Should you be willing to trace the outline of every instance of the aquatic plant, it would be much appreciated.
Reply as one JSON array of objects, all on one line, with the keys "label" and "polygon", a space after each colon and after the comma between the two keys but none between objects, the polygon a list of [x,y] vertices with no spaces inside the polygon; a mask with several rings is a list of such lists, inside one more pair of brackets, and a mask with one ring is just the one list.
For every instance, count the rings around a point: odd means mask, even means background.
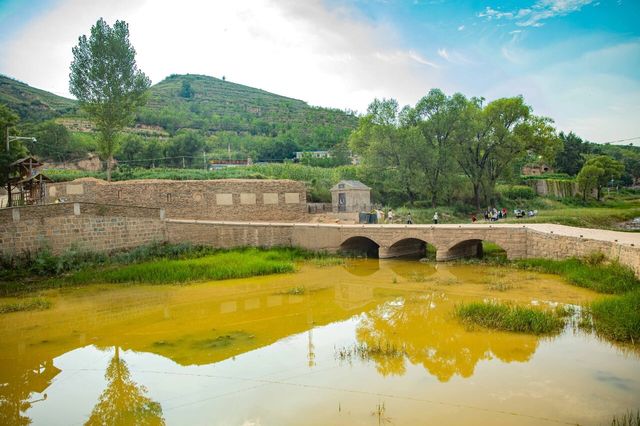
[{"label": "aquatic plant", "polygon": [[514,285],[506,283],[501,282],[497,282],[495,283],[491,283],[486,286],[487,289],[493,291],[498,291],[503,292],[514,288]]},{"label": "aquatic plant", "polygon": [[591,289],[597,292],[611,294],[620,294],[640,287],[640,282],[631,269],[616,262],[612,262],[608,264],[589,264],[577,258],[571,258],[564,260],[538,259],[525,259],[514,262],[514,265],[520,268],[533,270],[560,275],[564,277],[571,283],[578,286]]},{"label": "aquatic plant", "polygon": [[555,312],[519,306],[512,306],[493,303],[473,302],[466,304],[458,305],[455,310],[456,316],[464,323],[471,326],[480,326],[493,329],[516,332],[539,334],[545,334],[556,333],[562,330],[564,326],[564,320]]},{"label": "aquatic plant", "polygon": [[636,411],[629,410],[628,412],[620,416],[617,415],[613,417],[611,422],[611,426],[640,426],[640,410],[634,410]]},{"label": "aquatic plant", "polygon": [[[623,295],[594,301],[590,305],[586,314],[591,316],[590,324],[598,334],[608,339],[623,342],[630,342],[637,345],[640,341],[640,289]],[[589,326],[589,319],[584,321],[585,325]]]},{"label": "aquatic plant", "polygon": [[23,311],[42,310],[48,309],[53,305],[50,301],[46,299],[41,297],[36,297],[38,298],[33,298],[21,300],[15,302],[0,304],[0,314]]},{"label": "aquatic plant", "polygon": [[91,270],[81,271],[68,278],[68,282],[77,283],[100,282],[111,283],[148,283],[152,284],[181,283],[208,280],[220,280],[278,273],[292,272],[296,269],[289,252],[277,250],[244,249],[217,253],[194,259],[164,259],[97,271]]}]

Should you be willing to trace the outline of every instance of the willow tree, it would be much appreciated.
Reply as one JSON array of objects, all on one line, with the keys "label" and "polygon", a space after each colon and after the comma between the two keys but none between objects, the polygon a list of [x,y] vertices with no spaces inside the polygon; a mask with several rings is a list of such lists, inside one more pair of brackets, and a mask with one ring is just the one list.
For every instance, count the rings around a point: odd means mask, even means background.
[{"label": "willow tree", "polygon": [[117,133],[133,121],[136,109],[146,103],[146,94],[151,80],[137,67],[135,59],[136,52],[129,41],[128,23],[119,20],[111,27],[101,18],[92,26],[90,36],[80,35],[77,45],[71,49],[74,57],[71,66],[69,90],[78,100],[82,109],[86,111],[92,120],[98,133],[100,155],[107,161],[107,177],[110,181],[114,153],[117,147]]}]

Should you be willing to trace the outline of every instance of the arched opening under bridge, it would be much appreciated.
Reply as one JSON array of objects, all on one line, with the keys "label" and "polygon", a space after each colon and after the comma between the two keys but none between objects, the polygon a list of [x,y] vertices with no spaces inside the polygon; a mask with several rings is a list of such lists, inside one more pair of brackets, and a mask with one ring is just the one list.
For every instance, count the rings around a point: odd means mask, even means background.
[{"label": "arched opening under bridge", "polygon": [[507,252],[499,245],[490,241],[475,239],[470,239],[459,242],[452,246],[444,253],[438,253],[438,260],[452,260],[462,258],[494,258],[498,259],[502,258],[507,259]]},{"label": "arched opening under bridge", "polygon": [[432,245],[421,239],[415,238],[406,238],[397,241],[390,246],[385,250],[380,252],[380,258],[387,258],[418,259],[426,258],[432,260],[436,260],[436,248]]},{"label": "arched opening under bridge", "polygon": [[366,237],[357,236],[355,237],[350,237],[341,244],[339,250],[344,255],[354,257],[379,258],[379,244],[372,240]]}]

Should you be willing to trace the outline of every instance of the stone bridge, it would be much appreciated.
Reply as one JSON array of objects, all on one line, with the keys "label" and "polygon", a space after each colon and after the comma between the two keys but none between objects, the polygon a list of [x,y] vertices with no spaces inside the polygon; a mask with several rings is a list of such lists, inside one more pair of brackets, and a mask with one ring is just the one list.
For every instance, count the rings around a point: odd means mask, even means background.
[{"label": "stone bridge", "polygon": [[227,248],[243,246],[296,246],[314,250],[339,251],[365,254],[371,257],[388,258],[425,255],[428,243],[436,250],[436,260],[443,261],[482,255],[482,242],[492,242],[504,249],[509,259],[535,258],[539,257],[560,259],[575,256],[584,256],[594,252],[602,252],[609,258],[630,266],[640,275],[640,234],[569,227],[560,225],[540,224],[517,225],[512,224],[416,225],[337,225],[333,224],[222,222],[167,219],[167,239],[172,242],[188,242]]}]

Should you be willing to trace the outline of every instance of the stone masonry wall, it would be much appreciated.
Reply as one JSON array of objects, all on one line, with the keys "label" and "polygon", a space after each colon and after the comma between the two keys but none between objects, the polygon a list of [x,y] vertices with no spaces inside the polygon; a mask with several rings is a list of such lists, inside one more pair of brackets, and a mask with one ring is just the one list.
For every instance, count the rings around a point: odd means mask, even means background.
[{"label": "stone masonry wall", "polygon": [[620,244],[615,242],[595,240],[584,238],[579,238],[553,234],[544,233],[529,229],[527,237],[527,258],[536,258],[565,259],[571,257],[583,257],[595,252],[601,252],[608,258],[612,260],[616,260],[622,264],[628,266],[635,271],[636,275],[640,277],[640,247]]},{"label": "stone masonry wall", "polygon": [[109,206],[84,203],[64,203],[38,206],[18,207],[0,210],[0,255],[17,255],[23,252],[34,252],[47,246],[55,255],[73,247],[83,250],[94,251],[112,251],[118,249],[131,248],[157,241],[164,241],[166,237],[166,228],[159,209],[123,206]]},{"label": "stone masonry wall", "polygon": [[62,197],[69,201],[132,205],[165,209],[167,217],[209,220],[266,221],[301,221],[307,217],[306,200],[306,189],[303,182],[288,180],[258,180],[240,179],[175,181],[171,180],[134,180],[108,183],[100,180],[83,178],[73,181],[48,185],[48,198],[50,202]]}]

